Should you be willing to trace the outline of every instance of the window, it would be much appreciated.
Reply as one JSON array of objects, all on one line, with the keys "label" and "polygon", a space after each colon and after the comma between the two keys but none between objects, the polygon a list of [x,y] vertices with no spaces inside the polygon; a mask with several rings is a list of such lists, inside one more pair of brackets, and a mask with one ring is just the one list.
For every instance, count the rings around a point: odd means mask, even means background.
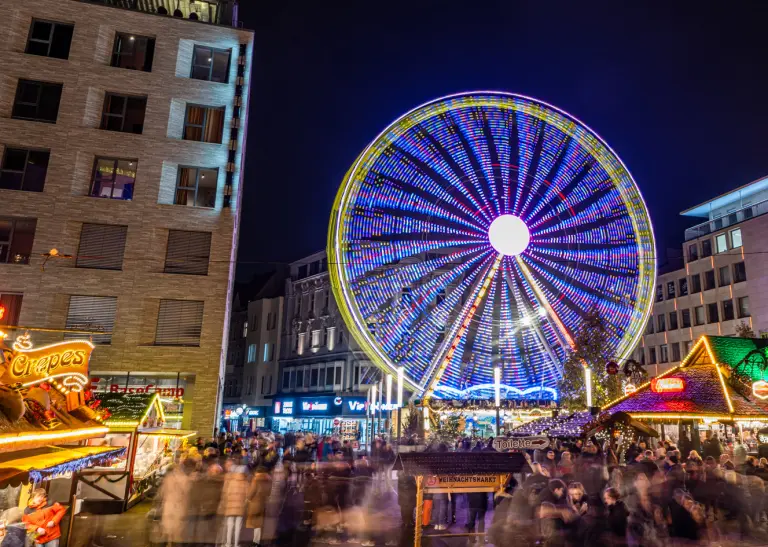
[{"label": "window", "polygon": [[735,312],[733,302],[730,298],[722,302],[723,321],[726,321],[735,319]]},{"label": "window", "polygon": [[314,348],[319,348],[321,345],[321,337],[322,331],[320,330],[313,330],[311,334],[311,340],[313,349]]},{"label": "window", "polygon": [[665,332],[666,328],[666,326],[665,315],[662,314],[657,316],[657,332],[662,333],[660,332]]},{"label": "window", "polygon": [[724,266],[719,268],[718,272],[719,282],[719,287],[730,285],[731,281],[730,276],[730,266]]},{"label": "window", "polygon": [[257,356],[257,344],[249,344],[248,349],[247,358],[247,362],[252,363],[252,362],[256,362]]},{"label": "window", "polygon": [[31,254],[36,227],[36,219],[24,219],[4,218],[0,217],[0,264],[4,263],[17,264],[28,264]]},{"label": "window", "polygon": [[305,345],[306,333],[299,333],[298,335],[297,348],[297,354],[302,355],[304,351]]},{"label": "window", "polygon": [[299,317],[301,313],[301,306],[302,294],[298,293],[294,295],[295,301],[295,314],[294,312],[295,317]]},{"label": "window", "polygon": [[[111,344],[111,334],[114,328],[117,304],[117,297],[103,296],[84,296],[74,295],[70,297],[65,329],[76,330],[99,331],[109,334],[92,335],[92,339],[95,344]],[[83,339],[83,333],[64,334],[64,339]]]},{"label": "window", "polygon": [[702,240],[701,244],[702,250],[701,257],[704,258],[708,257],[712,255],[712,243],[711,239],[704,239],[706,240]]},{"label": "window", "polygon": [[264,363],[271,362],[273,357],[273,349],[274,345],[269,343],[265,343],[263,349],[263,361]]},{"label": "window", "polygon": [[287,391],[290,387],[290,371],[288,370],[284,370],[283,372],[283,376],[282,389]]},{"label": "window", "polygon": [[656,287],[656,302],[660,302],[663,301],[664,297],[663,292],[663,286],[659,283]]},{"label": "window", "polygon": [[198,275],[208,275],[212,233],[208,232],[199,232],[175,230],[169,230],[167,250],[164,269],[164,273]]},{"label": "window", "polygon": [[336,327],[327,327],[327,346],[329,351],[331,351],[335,348],[336,342]]},{"label": "window", "polygon": [[204,301],[161,299],[158,316],[155,341],[155,345],[176,346],[190,346],[199,347],[202,329]]},{"label": "window", "polygon": [[27,43],[25,53],[30,54],[61,59],[68,59],[74,27],[72,24],[61,23],[57,22],[40,20],[33,20],[29,34]]},{"label": "window", "polygon": [[650,365],[655,365],[657,362],[656,351],[655,347],[649,347],[649,359],[648,361]]},{"label": "window", "polygon": [[76,267],[87,268],[117,270],[122,270],[123,259],[128,229],[124,226],[85,223],[82,227],[76,262]]},{"label": "window", "polygon": [[5,148],[0,169],[0,189],[19,190],[23,191],[42,192],[44,187],[50,153],[46,150],[33,150],[17,148]]},{"label": "window", "polygon": [[150,72],[152,67],[153,57],[155,45],[155,39],[143,36],[118,32],[115,38],[111,66],[120,68]]},{"label": "window", "polygon": [[243,338],[247,337],[248,329],[248,323],[246,320],[243,325],[243,329],[242,336]]},{"label": "window", "polygon": [[225,107],[212,107],[188,104],[186,110],[183,135],[183,140],[188,140],[221,144],[223,135]]},{"label": "window", "polygon": [[298,369],[300,370],[296,370],[296,382],[295,387],[299,389],[303,389],[304,387],[304,373],[303,369]]},{"label": "window", "polygon": [[693,261],[698,260],[699,256],[698,255],[698,246],[695,242],[694,244],[690,244],[688,248],[688,260],[689,262]]},{"label": "window", "polygon": [[679,296],[687,296],[688,294],[688,283],[687,278],[683,277],[678,282]]},{"label": "window", "polygon": [[342,382],[342,367],[338,365],[335,369],[335,375],[334,384],[338,386],[341,386]]},{"label": "window", "polygon": [[666,363],[669,361],[668,356],[668,346],[665,344],[663,344],[659,346],[659,363]]},{"label": "window", "polygon": [[332,388],[334,384],[334,378],[336,368],[332,365],[328,365],[326,371],[325,388]]},{"label": "window", "polygon": [[695,325],[698,326],[704,325],[706,321],[705,322],[704,307],[702,306],[696,306],[694,309],[694,313]]},{"label": "window", "polygon": [[214,82],[227,83],[228,79],[231,50],[218,49],[205,46],[195,45],[193,50],[192,67],[190,77],[194,79],[206,80]]},{"label": "window", "polygon": [[316,367],[311,370],[310,382],[310,386],[308,387],[316,387],[318,386],[319,376],[319,371]]},{"label": "window", "polygon": [[749,296],[744,296],[746,297],[741,297],[737,299],[738,307],[739,318],[750,317],[749,302]]},{"label": "window", "polygon": [[672,362],[677,362],[681,360],[680,344],[676,342],[671,344],[670,343],[671,351],[671,358]]},{"label": "window", "polygon": [[690,310],[688,309],[684,309],[680,311],[681,327],[684,328],[689,328],[691,327],[691,323]]},{"label": "window", "polygon": [[653,334],[654,332],[654,321],[653,316],[651,316],[648,322],[645,335]]},{"label": "window", "polygon": [[691,275],[691,294],[695,294],[701,292],[701,283],[700,276],[698,273],[696,274]]},{"label": "window", "polygon": [[104,130],[142,134],[147,100],[147,97],[132,96],[128,96],[111,93],[106,93],[105,98],[101,125],[100,128]]},{"label": "window", "polygon": [[325,291],[324,302],[323,312],[325,315],[329,314],[330,310],[330,289],[326,289]]},{"label": "window", "polygon": [[667,299],[674,299],[676,295],[676,289],[674,280],[673,281],[667,282]]},{"label": "window", "polygon": [[12,118],[52,123],[56,122],[62,90],[62,84],[27,80],[19,80],[12,112]]},{"label": "window", "polygon": [[742,241],[741,228],[732,230],[730,233],[731,237],[731,246],[733,249],[742,247]]},{"label": "window", "polygon": [[0,306],[5,310],[0,320],[0,326],[17,325],[19,324],[19,320],[21,307],[23,296],[22,294],[1,293],[0,296]]},{"label": "window", "polygon": [[733,279],[734,283],[743,282],[747,280],[746,273],[745,264],[744,261],[733,264]]},{"label": "window", "polygon": [[714,270],[709,270],[704,273],[704,290],[710,290],[716,287]]},{"label": "window", "polygon": [[674,311],[669,313],[669,330],[677,330],[678,328],[678,320],[677,313],[678,312]]},{"label": "window", "polygon": [[122,200],[132,200],[138,160],[132,159],[97,157],[94,166],[90,196]]},{"label": "window", "polygon": [[213,208],[215,206],[218,174],[218,169],[211,169],[192,167],[179,167],[178,178],[174,204],[195,207]]},{"label": "window", "polygon": [[717,253],[722,253],[728,251],[727,240],[727,236],[724,232],[715,236],[716,250]]},{"label": "window", "polygon": [[309,303],[308,310],[311,317],[314,317],[315,313],[316,293],[317,291],[312,290],[309,294]]},{"label": "window", "polygon": [[686,355],[689,353],[692,345],[692,341],[689,340],[687,341],[682,342],[683,346],[683,354]]},{"label": "window", "polygon": [[708,323],[715,323],[719,322],[718,304],[716,303],[711,303],[707,304],[707,311]]},{"label": "window", "polygon": [[261,386],[260,391],[262,395],[264,394],[265,382],[265,376],[262,376],[261,379]]}]

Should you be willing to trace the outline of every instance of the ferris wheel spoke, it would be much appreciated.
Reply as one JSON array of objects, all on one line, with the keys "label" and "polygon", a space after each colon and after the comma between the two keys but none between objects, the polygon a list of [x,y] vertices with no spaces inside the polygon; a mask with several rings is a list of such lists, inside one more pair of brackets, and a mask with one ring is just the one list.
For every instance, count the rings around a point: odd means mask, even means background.
[{"label": "ferris wheel spoke", "polygon": [[580,235],[585,235],[594,230],[595,231],[613,226],[620,225],[624,216],[614,213],[608,215],[596,218],[593,220],[579,223],[578,226],[569,226],[562,224],[554,226],[547,230],[540,230],[537,234],[537,241],[560,240],[569,237],[575,233],[577,228]]},{"label": "ferris wheel spoke", "polygon": [[577,203],[563,208],[559,211],[552,211],[533,226],[532,229],[543,230],[554,223],[561,223],[577,217],[599,203],[600,201],[605,199],[615,192],[615,188],[605,181],[600,188],[596,189],[587,197]]},{"label": "ferris wheel spoke", "polygon": [[392,207],[375,207],[368,213],[372,216],[381,218],[382,222],[404,224],[405,220],[416,222],[427,228],[443,228],[447,233],[466,234],[473,231],[482,237],[483,233],[474,226],[470,225],[457,225],[456,221],[452,220],[426,212],[396,209]]},{"label": "ferris wheel spoke", "polygon": [[[634,278],[637,267],[636,263],[633,265],[628,265],[622,268],[609,264],[589,261],[589,257],[579,255],[575,256],[565,256],[562,253],[558,254],[552,253],[542,247],[529,252],[530,257],[536,257],[542,261],[549,263],[557,267],[560,276],[569,271],[582,271],[611,277],[628,278]],[[593,258],[602,259],[602,255],[597,255]],[[568,253],[572,255],[577,253]]]},{"label": "ferris wheel spoke", "polygon": [[573,193],[587,178],[598,163],[590,157],[584,163],[579,171],[560,189],[555,185],[554,193],[550,194],[549,199],[542,201],[538,208],[538,212],[531,215],[528,219],[529,225],[533,228],[537,226],[542,219],[549,216],[558,209],[560,204],[567,204],[570,197]]},{"label": "ferris wheel spoke", "polygon": [[447,216],[456,220],[466,225],[480,229],[475,216],[472,212],[473,208],[468,209],[462,207],[460,203],[451,201],[456,199],[454,195],[446,191],[443,197],[436,196],[428,192],[424,189],[407,181],[378,172],[373,172],[372,176],[385,182],[391,187],[399,192],[402,196],[413,196],[421,200],[422,203],[431,204],[438,209],[443,211]]},{"label": "ferris wheel spoke", "polygon": [[496,205],[496,213],[499,215],[504,214],[509,206],[509,202],[504,199],[505,195],[501,161],[497,147],[497,142],[487,115],[485,111],[480,111],[484,122],[482,127],[488,151],[494,183],[492,195],[493,201]]},{"label": "ferris wheel spoke", "polygon": [[534,180],[540,159],[543,146],[543,130],[544,122],[537,118],[527,118],[519,126],[520,136],[519,134],[520,156],[518,178],[518,197],[514,214],[519,216],[523,206],[526,202],[532,190],[530,182]]},{"label": "ferris wheel spoke", "polygon": [[[551,183],[550,182],[559,173],[569,149],[570,137],[545,125],[544,134],[541,140],[544,149],[539,152],[539,161],[537,165],[537,171],[532,174],[531,192],[520,210],[520,216],[526,216],[529,208],[536,198],[541,199],[542,193],[538,190],[544,186],[546,192]],[[548,147],[543,143],[551,143]]]}]

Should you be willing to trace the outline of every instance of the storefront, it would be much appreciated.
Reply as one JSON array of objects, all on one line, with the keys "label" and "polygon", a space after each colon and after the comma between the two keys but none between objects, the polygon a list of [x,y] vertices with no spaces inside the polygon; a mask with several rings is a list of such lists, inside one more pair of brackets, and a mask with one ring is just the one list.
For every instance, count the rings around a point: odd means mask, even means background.
[{"label": "storefront", "polygon": [[142,499],[158,485],[160,480],[173,461],[174,454],[190,440],[194,438],[197,432],[166,427],[166,423],[162,398],[159,393],[100,393],[100,407],[108,416],[105,422],[110,431],[104,438],[88,441],[91,446],[121,447],[125,450],[123,457],[106,466],[96,466],[80,474],[79,494],[88,508],[92,510],[97,507],[103,512],[119,512],[127,509]]},{"label": "storefront", "polygon": [[364,446],[367,441],[366,421],[367,417],[367,402],[365,397],[354,396],[344,397],[330,395],[326,396],[279,398],[274,400],[271,415],[271,426],[274,431],[284,433],[288,431],[297,431],[310,432],[321,435],[338,435],[343,439]]},{"label": "storefront", "polygon": [[250,407],[244,404],[225,404],[222,409],[220,429],[231,433],[238,432],[242,433],[247,431],[254,432],[259,428],[264,428],[266,424],[266,416],[270,407]]},{"label": "storefront", "polygon": [[181,372],[169,373],[136,372],[115,374],[94,372],[91,378],[91,387],[94,393],[153,394],[159,394],[163,406],[167,428],[188,429],[191,422],[192,403],[194,395],[195,375]]}]

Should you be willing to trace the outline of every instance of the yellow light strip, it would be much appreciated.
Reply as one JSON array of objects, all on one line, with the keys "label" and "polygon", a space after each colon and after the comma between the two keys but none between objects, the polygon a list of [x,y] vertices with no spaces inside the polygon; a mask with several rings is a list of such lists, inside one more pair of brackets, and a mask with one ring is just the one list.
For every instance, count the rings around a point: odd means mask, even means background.
[{"label": "yellow light strip", "polygon": [[60,439],[64,439],[87,436],[94,436],[106,434],[108,431],[108,427],[95,427],[72,430],[58,431],[42,433],[36,432],[23,432],[4,436],[0,436],[0,445],[4,445],[14,443],[20,443],[36,441],[48,441]]},{"label": "yellow light strip", "polygon": [[106,420],[106,425],[110,427],[134,427],[138,426],[140,422],[134,421],[114,421]]},{"label": "yellow light strip", "polygon": [[733,414],[734,410],[731,399],[728,393],[723,374],[719,364],[715,364],[718,374],[721,386],[727,402],[729,408],[729,412]]},{"label": "yellow light strip", "polygon": [[13,348],[14,350],[21,353],[34,353],[50,349],[61,346],[70,345],[76,342],[87,344],[91,349],[95,349],[95,347],[89,340],[79,339],[73,339],[55,343],[46,346],[38,347],[27,347],[14,341]]},{"label": "yellow light strip", "polygon": [[446,353],[438,370],[429,383],[425,392],[424,400],[428,400],[431,397],[434,391],[433,387],[437,384],[452,358],[456,348],[460,340],[465,333],[486,292],[500,265],[503,255],[499,253],[494,263],[488,273],[473,303],[456,334],[450,348]]}]

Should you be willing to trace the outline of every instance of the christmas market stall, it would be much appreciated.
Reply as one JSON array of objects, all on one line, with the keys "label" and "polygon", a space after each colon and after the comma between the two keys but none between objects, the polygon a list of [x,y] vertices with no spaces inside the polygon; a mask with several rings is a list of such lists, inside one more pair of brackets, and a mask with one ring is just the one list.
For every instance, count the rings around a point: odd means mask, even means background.
[{"label": "christmas market stall", "polygon": [[0,333],[0,512],[13,507],[25,507],[31,490],[36,487],[44,487],[48,492],[50,499],[70,508],[77,508],[74,477],[78,471],[96,464],[106,464],[122,455],[124,450],[118,447],[94,447],[82,446],[85,441],[105,436],[108,429],[89,392],[88,362],[94,347],[88,340],[69,340],[35,348],[29,333],[24,333],[11,344],[4,333]]},{"label": "christmas market stall", "polygon": [[[527,464],[524,454],[517,452],[504,453],[500,452],[408,452],[399,454],[392,469],[414,479],[416,491],[416,508],[414,538],[414,547],[421,547],[423,536],[424,494],[462,494],[476,492],[496,493],[502,490],[513,473],[519,473]],[[483,537],[485,533],[455,533],[439,532],[426,535],[428,539],[436,538]]]},{"label": "christmas market stall", "polygon": [[[552,399],[538,401],[517,399],[500,399],[499,405],[492,399],[431,399],[423,407],[434,424],[451,420],[458,421],[459,425],[459,434],[475,437],[493,437],[497,435],[497,420],[498,422],[498,434],[502,435],[511,430],[527,423],[552,416],[552,412],[556,405]],[[416,402],[422,404],[421,400]]]},{"label": "christmas market stall", "polygon": [[168,467],[173,461],[173,455],[197,432],[165,427],[165,418],[163,405],[159,393],[100,393],[98,410],[104,413],[109,432],[103,439],[93,440],[88,443],[93,446],[104,446],[125,449],[124,457],[114,461],[109,466],[96,466],[79,474],[79,494],[88,510],[94,512],[116,513],[124,511],[142,499],[155,488]]},{"label": "christmas market stall", "polygon": [[680,365],[652,379],[632,392],[609,403],[601,408],[600,421],[608,420],[607,416],[623,413],[635,420],[648,423],[664,437],[678,442],[690,440],[692,448],[698,450],[705,439],[717,433],[720,442],[732,442],[738,438],[756,450],[757,430],[768,426],[768,340],[707,335],[700,338]]}]

